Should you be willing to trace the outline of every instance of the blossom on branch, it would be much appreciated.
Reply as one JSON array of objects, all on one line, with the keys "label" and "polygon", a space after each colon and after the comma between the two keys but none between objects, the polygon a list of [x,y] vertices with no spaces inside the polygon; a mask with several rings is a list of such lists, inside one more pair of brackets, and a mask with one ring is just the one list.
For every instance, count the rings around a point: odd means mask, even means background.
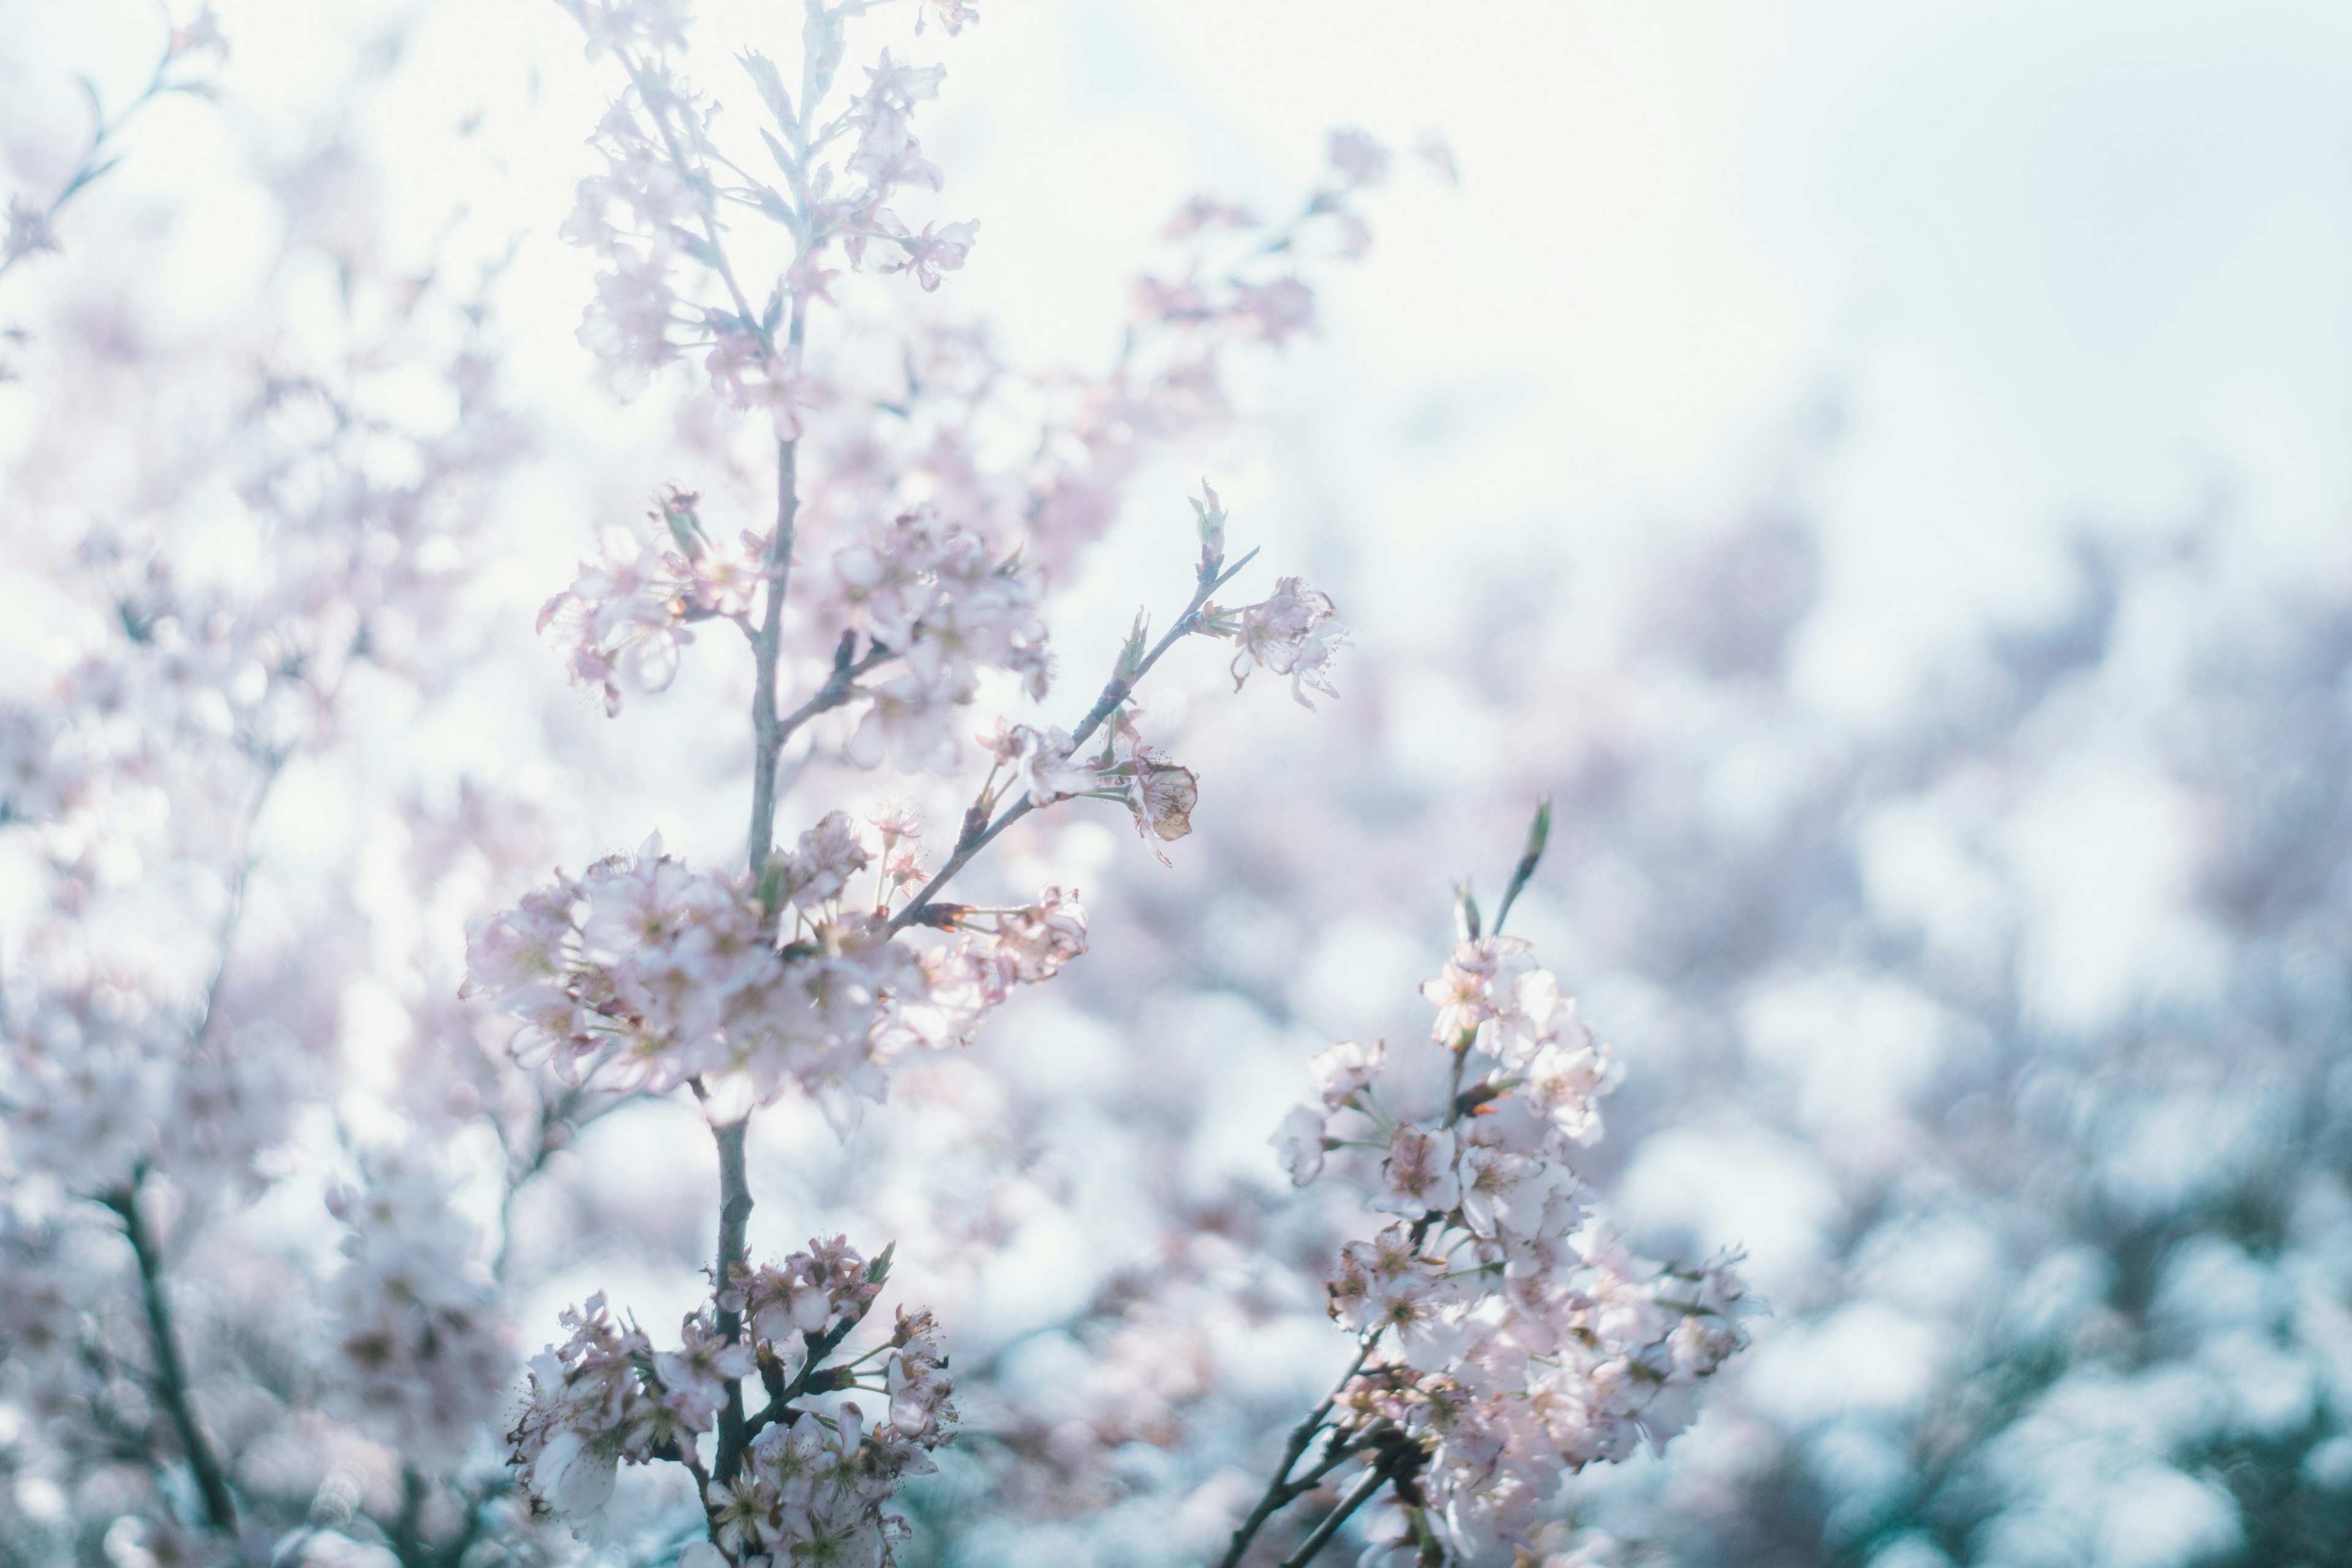
[{"label": "blossom on branch", "polygon": [[1346,643],[1347,633],[1336,617],[1336,608],[1328,595],[1306,586],[1302,578],[1294,576],[1278,579],[1275,595],[1261,602],[1228,611],[1207,605],[1202,611],[1202,631],[1237,644],[1232,671],[1238,690],[1255,668],[1291,678],[1293,696],[1303,706],[1313,708],[1307,689],[1336,698],[1328,667],[1336,650]]},{"label": "blossom on branch", "polygon": [[[1562,1479],[1591,1462],[1626,1459],[1642,1440],[1660,1447],[1693,1418],[1696,1388],[1745,1343],[1743,1291],[1727,1257],[1687,1271],[1641,1260],[1591,1216],[1591,1196],[1575,1170],[1579,1149],[1599,1133],[1596,1103],[1615,1075],[1522,941],[1491,935],[1464,943],[1423,993],[1439,1007],[1433,1036],[1455,1064],[1456,1092],[1429,1116],[1397,1119],[1380,1102],[1386,1052],[1343,1043],[1316,1058],[1323,1103],[1296,1109],[1273,1139],[1295,1183],[1304,1185],[1324,1173],[1327,1153],[1371,1140],[1383,1149],[1376,1167],[1352,1156],[1333,1162],[1372,1209],[1400,1216],[1371,1238],[1346,1243],[1328,1288],[1332,1318],[1362,1341],[1363,1359],[1335,1395],[1332,1441],[1355,1443],[1419,1529],[1466,1560],[1496,1547],[1530,1548]],[[1460,1068],[1475,1048],[1496,1064],[1465,1086]]]},{"label": "blossom on branch", "polygon": [[[613,1324],[601,1294],[562,1317],[571,1337],[532,1359],[527,1403],[508,1440],[533,1500],[592,1545],[601,1544],[619,1467],[669,1459],[692,1469],[710,1529],[701,1562],[820,1565],[884,1562],[906,1523],[887,1508],[900,1479],[935,1469],[927,1451],[946,1441],[956,1418],[947,1363],[931,1314],[900,1310],[887,1342],[851,1359],[840,1356],[844,1342],[869,1314],[887,1278],[888,1252],[868,1261],[839,1236],[770,1266],[744,1267],[717,1292],[717,1306],[747,1331],[722,1334],[703,1313],[688,1315],[677,1350],[657,1350],[639,1329]],[[756,1376],[772,1392],[736,1469],[718,1476],[703,1469],[696,1439],[712,1429],[729,1389]],[[854,1389],[876,1395],[887,1417],[868,1429],[860,1404],[829,1397]]]}]

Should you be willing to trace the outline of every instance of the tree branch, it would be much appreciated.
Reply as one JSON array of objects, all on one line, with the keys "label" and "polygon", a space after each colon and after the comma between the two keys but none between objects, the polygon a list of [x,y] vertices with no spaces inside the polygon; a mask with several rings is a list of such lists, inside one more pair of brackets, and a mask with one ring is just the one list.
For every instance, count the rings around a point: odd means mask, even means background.
[{"label": "tree branch", "polygon": [[[1174,644],[1199,627],[1199,614],[1213,595],[1252,562],[1259,551],[1253,549],[1231,567],[1223,569],[1221,559],[1203,563],[1192,600],[1159,641],[1131,668],[1117,671],[1070,736],[1071,755],[1087,741]],[[982,814],[988,803],[984,795],[967,815],[965,829],[950,858],[908,903],[893,917],[888,929],[894,933],[915,922],[937,895],[958,872],[1008,827],[1038,807],[1026,793],[1020,801],[990,822]]]},{"label": "tree branch", "polygon": [[866,655],[853,661],[848,658],[852,634],[845,633],[842,645],[836,653],[835,668],[823,687],[801,707],[778,721],[771,753],[770,772],[772,778],[776,765],[774,758],[800,728],[818,715],[846,704],[859,695],[854,682],[860,677],[898,656],[897,650],[878,643],[871,643]]},{"label": "tree branch", "polygon": [[[121,156],[104,157],[110,144],[142,110],[158,98],[175,92],[203,92],[206,85],[200,81],[169,80],[170,67],[183,56],[175,28],[143,89],[110,120],[104,113],[94,87],[84,78],[84,90],[89,99],[93,118],[90,143],[68,182],[40,214],[41,224],[47,226],[77,195],[114,168]],[[10,271],[30,251],[14,254],[0,252],[0,277]]]},{"label": "tree branch", "polygon": [[237,1530],[237,1511],[222,1463],[198,1421],[167,1298],[163,1285],[163,1262],[140,1210],[139,1194],[146,1172],[135,1171],[131,1185],[105,1194],[100,1201],[120,1217],[139,1268],[144,1310],[155,1356],[155,1371],[151,1384],[170,1415],[203,1501],[206,1523],[216,1531],[234,1537]]},{"label": "tree branch", "polygon": [[403,1466],[401,1507],[389,1532],[392,1551],[403,1568],[428,1568],[421,1535],[422,1513],[427,1492],[426,1479],[413,1463]]},{"label": "tree branch", "polygon": [[[765,562],[766,584],[763,620],[753,640],[756,672],[754,704],[754,778],[752,809],[748,839],[749,872],[755,879],[762,873],[772,844],[776,798],[776,773],[782,741],[789,733],[779,716],[777,687],[781,647],[781,620],[787,590],[797,510],[796,442],[781,439],[778,444],[778,516]],[[795,714],[795,726],[803,720]]]},{"label": "tree branch", "polygon": [[[747,1263],[745,1231],[753,1203],[748,1185],[744,1151],[748,1117],[713,1128],[719,1154],[721,1204],[714,1293],[722,1295],[729,1289],[737,1268]],[[737,1476],[749,1441],[741,1381],[730,1379],[726,1402],[718,1417],[717,1447],[713,1468],[717,1480],[731,1483]],[[744,1327],[741,1312],[720,1306],[717,1312],[717,1331],[730,1344],[741,1342]]]},{"label": "tree branch", "polygon": [[806,1342],[807,1352],[800,1373],[788,1384],[783,1383],[780,1373],[768,1381],[770,1399],[766,1406],[748,1418],[745,1427],[745,1442],[787,1414],[792,1402],[809,1392],[823,1363],[863,1319],[864,1313],[857,1318],[843,1320]]},{"label": "tree branch", "polygon": [[[1280,1464],[1262,1498],[1234,1534],[1219,1568],[1236,1568],[1252,1540],[1273,1514],[1302,1493],[1288,1490],[1292,1472],[1350,1381],[1360,1373],[1381,1332],[1377,1330],[1360,1344],[1356,1356],[1319,1405],[1292,1432]],[[1328,1464],[1316,1473],[1318,1478],[1331,1467]]]},{"label": "tree branch", "polygon": [[1279,1568],[1304,1568],[1331,1540],[1349,1517],[1372,1497],[1390,1478],[1388,1466],[1383,1462],[1369,1468],[1336,1508],[1320,1521],[1296,1552],[1283,1562]]}]

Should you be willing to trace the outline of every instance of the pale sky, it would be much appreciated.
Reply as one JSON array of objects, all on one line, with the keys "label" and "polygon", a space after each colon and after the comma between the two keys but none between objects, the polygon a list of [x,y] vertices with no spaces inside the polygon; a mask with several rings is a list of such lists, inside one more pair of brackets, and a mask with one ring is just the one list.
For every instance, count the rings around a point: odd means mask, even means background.
[{"label": "pale sky", "polygon": [[[1429,609],[1430,583],[1532,547],[1601,558],[1626,541],[1727,519],[1769,490],[1810,499],[1832,529],[1833,614],[1814,630],[1802,669],[1822,697],[1868,710],[1898,695],[1915,658],[1984,611],[2047,605],[2063,584],[2053,542],[2076,521],[2158,529],[2219,514],[2280,559],[2339,572],[2347,500],[2352,269],[2352,11],[2322,3],[1865,3],[1862,0],[1407,3],[1403,0],[987,0],[980,26],[938,46],[950,78],[931,136],[954,208],[984,219],[961,300],[993,313],[1016,353],[1090,359],[1110,343],[1130,263],[1175,200],[1204,185],[1276,205],[1309,176],[1325,127],[1353,122],[1395,142],[1434,126],[1459,152],[1463,190],[1405,179],[1374,206],[1375,256],[1328,292],[1324,342],[1294,367],[1285,473],[1235,476],[1244,500],[1310,497],[1365,554],[1374,616]],[[423,229],[457,196],[527,238],[509,311],[523,363],[571,417],[598,420],[570,333],[588,267],[552,240],[604,81],[547,0],[448,0],[428,16],[386,111],[356,129],[391,168],[395,206]],[[357,42],[391,9],[362,0],[224,0],[232,114],[171,105],[137,133],[104,201],[173,203],[189,265],[154,280],[171,298],[249,300],[239,278],[270,246],[233,190],[207,192],[223,153],[336,89]],[[125,84],[149,47],[150,12],[128,0],[0,0],[0,47],[17,101],[74,117],[73,69]],[[704,72],[729,91],[728,47],[760,38],[790,50],[793,6],[738,1],[706,7]],[[8,114],[19,160],[42,144],[22,113]]]}]

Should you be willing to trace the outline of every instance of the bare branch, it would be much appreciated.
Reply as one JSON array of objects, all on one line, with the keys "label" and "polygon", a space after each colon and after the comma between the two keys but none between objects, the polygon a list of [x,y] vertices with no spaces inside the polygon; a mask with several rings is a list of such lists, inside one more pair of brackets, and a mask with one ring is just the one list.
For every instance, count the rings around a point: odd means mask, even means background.
[{"label": "bare branch", "polygon": [[139,1194],[146,1174],[143,1167],[135,1173],[131,1185],[105,1194],[100,1201],[120,1217],[139,1269],[144,1311],[156,1360],[151,1387],[169,1413],[203,1504],[207,1526],[233,1538],[237,1531],[237,1512],[222,1462],[198,1420],[163,1278],[163,1263],[141,1212]]}]

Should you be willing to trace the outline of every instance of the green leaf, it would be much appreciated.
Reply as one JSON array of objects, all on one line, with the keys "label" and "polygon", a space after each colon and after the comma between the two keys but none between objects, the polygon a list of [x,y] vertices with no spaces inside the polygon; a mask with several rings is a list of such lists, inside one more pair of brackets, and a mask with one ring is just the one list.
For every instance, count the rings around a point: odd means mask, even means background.
[{"label": "green leaf", "polygon": [[1457,889],[1456,921],[1459,939],[1464,942],[1476,942],[1482,935],[1481,913],[1471,884],[1465,880]]}]

